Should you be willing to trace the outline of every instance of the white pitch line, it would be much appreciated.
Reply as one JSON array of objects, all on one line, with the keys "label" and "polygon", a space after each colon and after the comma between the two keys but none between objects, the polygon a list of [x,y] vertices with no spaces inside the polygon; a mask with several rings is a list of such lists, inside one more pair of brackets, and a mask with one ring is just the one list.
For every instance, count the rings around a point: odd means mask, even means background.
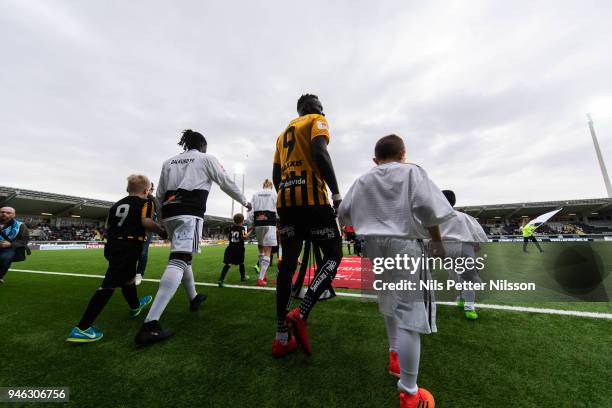
[{"label": "white pitch line", "polygon": [[[590,312],[569,310],[514,306],[491,304],[482,304],[476,303],[477,308],[532,313],[593,318],[604,319],[612,319],[612,313]],[[9,269],[9,271],[25,273],[66,276],[92,278],[103,279],[104,275],[76,274],[78,273],[58,272],[17,269]],[[275,287],[261,287],[255,286],[233,285],[227,284],[225,288],[231,288],[252,290],[275,291]],[[336,292],[336,295],[342,297],[376,299],[376,295],[366,295],[355,293],[350,293]],[[204,286],[217,287],[217,284],[204,282],[195,282],[195,285]],[[456,306],[455,302],[439,301],[435,304],[447,306]],[[160,283],[160,279],[143,278],[143,281]]]}]

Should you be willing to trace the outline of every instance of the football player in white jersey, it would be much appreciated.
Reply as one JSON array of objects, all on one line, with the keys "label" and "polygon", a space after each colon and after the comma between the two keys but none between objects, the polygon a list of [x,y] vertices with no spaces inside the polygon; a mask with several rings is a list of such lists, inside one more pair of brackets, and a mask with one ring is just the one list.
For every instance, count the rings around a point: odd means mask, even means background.
[{"label": "football player in white jersey", "polygon": [[276,230],[277,218],[276,208],[277,202],[277,194],[271,181],[266,179],[263,184],[263,189],[254,194],[251,201],[253,211],[249,213],[249,220],[255,231],[258,243],[259,255],[259,275],[257,283],[258,286],[267,286],[267,281],[266,273],[270,263],[270,259],[272,248],[278,245],[277,238],[277,228]]},{"label": "football player in white jersey", "polygon": [[208,295],[196,292],[192,268],[192,254],[198,253],[207,198],[213,182],[219,185],[221,190],[250,210],[251,206],[216,158],[206,153],[207,143],[203,135],[191,130],[185,130],[178,144],[183,147],[184,152],[168,159],[163,165],[156,196],[162,206],[161,211],[162,222],[171,242],[171,252],[167,266],[161,278],[158,292],[143,325],[135,338],[136,344],[147,345],[167,339],[173,333],[162,330],[159,320],[163,312],[179,286],[182,283],[190,300],[189,311],[197,311]]},{"label": "football player in white jersey", "polygon": [[[488,242],[488,238],[485,232],[476,219],[465,213],[459,211],[455,211],[456,216],[452,218],[440,225],[440,230],[442,235],[447,256],[453,258],[476,259],[476,254],[480,249],[479,243],[484,242]],[[465,317],[469,320],[475,320],[479,317],[475,310],[475,291],[471,289],[461,291],[457,299],[457,306],[464,311]],[[473,267],[469,268],[462,268],[461,274],[454,270],[448,270],[450,278],[460,282],[465,282],[482,283],[480,275],[475,263],[467,263]],[[444,190],[442,191],[453,208],[456,202],[456,197],[454,192],[450,190]]]},{"label": "football player in white jersey", "polygon": [[[429,246],[429,256],[443,256],[439,225],[455,216],[454,211],[438,188],[420,166],[404,163],[405,149],[403,140],[394,134],[380,138],[375,147],[375,167],[357,179],[350,188],[339,208],[339,219],[345,225],[352,225],[357,235],[365,238],[365,256],[373,261],[406,256],[413,259],[423,258],[425,251],[423,239],[431,239]],[[395,267],[382,271],[381,280],[388,283],[413,282],[417,290],[393,290],[377,291],[379,310],[384,316],[389,340],[389,373],[399,377],[400,408],[434,407],[434,397],[425,389],[417,386],[420,355],[420,334],[436,332],[436,309],[432,291],[424,290],[418,283],[431,280],[431,273],[421,266],[409,271]]]}]

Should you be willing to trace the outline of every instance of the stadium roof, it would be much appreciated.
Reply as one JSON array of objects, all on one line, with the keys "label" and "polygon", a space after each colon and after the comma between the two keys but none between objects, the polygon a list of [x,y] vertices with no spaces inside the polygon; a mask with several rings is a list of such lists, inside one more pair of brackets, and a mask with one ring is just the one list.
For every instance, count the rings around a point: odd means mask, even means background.
[{"label": "stadium roof", "polygon": [[612,212],[612,198],[600,198],[598,199],[566,200],[562,201],[533,202],[470,206],[457,207],[457,209],[479,218],[490,219],[498,217],[501,218],[515,218],[525,216],[532,217],[562,207],[562,211],[557,215],[577,215],[582,216],[594,213],[607,213]]},{"label": "stadium roof", "polygon": [[[32,215],[46,215],[56,217],[67,217],[76,216],[89,219],[102,220],[106,218],[107,212],[114,202],[95,199],[22,189],[10,187],[0,186],[0,206],[10,206],[16,208],[18,213]],[[560,207],[564,208],[558,215],[589,215],[593,213],[612,213],[612,198],[606,198],[592,199],[555,201],[466,206],[456,208],[473,216],[486,219],[501,218],[515,218],[523,216],[533,217]],[[204,224],[208,227],[224,226],[233,223],[230,218],[206,215]]]},{"label": "stadium roof", "polygon": [[[10,206],[15,208],[18,214],[37,215],[43,215],[57,217],[78,217],[96,220],[103,220],[107,217],[108,210],[114,203],[109,201],[50,193],[10,187],[0,186],[0,206]],[[230,218],[206,215],[204,220],[207,227],[215,227],[234,223]]]}]

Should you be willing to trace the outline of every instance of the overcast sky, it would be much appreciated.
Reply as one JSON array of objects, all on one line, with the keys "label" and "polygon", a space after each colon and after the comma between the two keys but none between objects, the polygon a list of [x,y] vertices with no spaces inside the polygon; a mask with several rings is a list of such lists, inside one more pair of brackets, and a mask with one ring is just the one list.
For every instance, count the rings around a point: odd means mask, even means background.
[{"label": "overcast sky", "polygon": [[[612,1],[487,2],[330,1],[104,1],[0,0],[0,135],[2,154],[1,185],[112,200],[123,197],[127,174],[142,173],[157,181],[163,160],[177,153],[181,129],[191,128],[205,134],[210,150],[230,173],[238,166],[246,168],[246,192],[249,197],[271,173],[275,138],[295,115],[296,99],[305,91],[320,95],[333,136],[329,148],[343,193],[356,177],[371,168],[374,142],[389,132],[403,136],[410,160],[423,166],[439,187],[455,189],[460,205],[602,197],[606,195],[584,114],[592,113],[603,153],[612,172]],[[209,198],[208,214],[230,216],[230,199],[215,186]]]}]

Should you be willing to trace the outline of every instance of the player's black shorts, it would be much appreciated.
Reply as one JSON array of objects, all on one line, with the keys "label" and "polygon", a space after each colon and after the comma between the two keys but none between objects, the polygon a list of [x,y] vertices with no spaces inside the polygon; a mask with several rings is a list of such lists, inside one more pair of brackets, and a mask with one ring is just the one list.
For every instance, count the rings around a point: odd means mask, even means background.
[{"label": "player's black shorts", "polygon": [[104,255],[109,263],[105,277],[102,284],[103,288],[115,288],[120,287],[129,281],[135,278],[138,261],[142,253],[143,243],[137,240],[111,240],[104,246]]},{"label": "player's black shorts", "polygon": [[341,237],[333,208],[328,205],[323,205],[319,206],[301,206],[281,208],[278,209],[279,221],[279,230],[281,243],[293,240],[308,240],[312,242],[324,243],[332,245],[337,245],[340,251],[341,241]]},{"label": "player's black shorts", "polygon": [[224,258],[224,263],[227,264],[239,265],[244,263],[244,258],[245,250],[244,246],[230,245],[225,249]]},{"label": "player's black shorts", "polygon": [[356,236],[355,232],[346,232],[346,240],[349,242],[354,242],[356,238]]}]

